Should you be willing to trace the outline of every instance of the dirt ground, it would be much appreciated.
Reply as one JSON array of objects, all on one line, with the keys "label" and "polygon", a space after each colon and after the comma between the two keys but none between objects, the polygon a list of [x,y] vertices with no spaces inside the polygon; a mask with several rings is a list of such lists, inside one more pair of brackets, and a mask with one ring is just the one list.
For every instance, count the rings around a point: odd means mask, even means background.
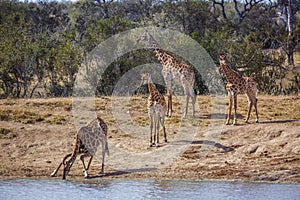
[{"label": "dirt ground", "polygon": [[[211,102],[208,96],[199,96],[198,103],[200,112],[192,120],[189,115],[187,120],[181,121],[180,107],[175,100],[174,107],[175,113],[173,117],[166,119],[166,127],[169,143],[164,143],[161,136],[161,148],[148,148],[148,130],[149,122],[145,106],[147,100],[143,97],[132,97],[126,107],[135,125],[142,127],[141,136],[136,137],[122,129],[120,124],[125,123],[127,119],[122,122],[115,119],[112,111],[114,105],[109,97],[97,98],[96,105],[97,115],[102,117],[109,126],[109,136],[108,140],[110,147],[115,147],[132,154],[137,153],[152,154],[156,155],[155,160],[158,164],[152,166],[150,162],[155,161],[143,159],[150,164],[143,167],[137,166],[137,163],[122,155],[117,155],[112,148],[106,162],[105,175],[97,175],[102,163],[98,160],[93,161],[89,172],[92,178],[115,178],[193,180],[221,180],[271,182],[300,183],[300,117],[299,112],[300,96],[263,96],[259,97],[260,123],[254,123],[254,112],[248,124],[242,122],[247,110],[247,104],[244,97],[239,97],[238,126],[220,126],[217,135],[209,135],[209,127],[213,124],[213,120],[225,122],[225,112],[214,115],[209,113]],[[72,151],[73,139],[76,131],[72,111],[72,99],[22,99],[14,100],[10,99],[0,100],[0,127],[1,131],[0,144],[1,148],[0,161],[0,178],[21,178],[25,177],[38,178],[48,178],[52,172],[58,165],[64,155]],[[178,142],[176,138],[180,134],[179,127],[183,127],[188,133],[190,127],[196,128],[196,133],[185,149],[175,157],[171,163],[167,163],[167,158],[159,152],[165,149],[167,153],[171,153],[167,148]],[[68,178],[83,178],[82,165],[78,158],[70,171]],[[57,178],[61,178],[62,171],[59,170]],[[122,170],[123,164],[127,165],[126,169]],[[128,127],[133,129],[128,121]]]}]

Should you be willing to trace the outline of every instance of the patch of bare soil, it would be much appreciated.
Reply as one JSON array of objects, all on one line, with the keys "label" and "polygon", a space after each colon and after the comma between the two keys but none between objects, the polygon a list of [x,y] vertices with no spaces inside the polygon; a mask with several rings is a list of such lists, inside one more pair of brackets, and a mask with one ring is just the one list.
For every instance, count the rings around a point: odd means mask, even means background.
[{"label": "patch of bare soil", "polygon": [[[89,174],[93,177],[122,178],[163,179],[206,180],[226,180],[279,182],[300,183],[300,116],[294,113],[291,118],[282,111],[278,102],[285,100],[295,101],[296,109],[299,104],[299,97],[273,97],[262,97],[260,103],[262,115],[259,123],[255,125],[253,117],[248,125],[244,123],[239,119],[239,126],[223,126],[220,134],[212,139],[207,136],[207,128],[210,118],[204,109],[200,106],[201,113],[194,119],[190,119],[192,126],[199,127],[196,136],[187,149],[175,159],[173,163],[158,169],[136,168],[134,162],[128,163],[128,170],[115,170],[108,160],[105,169],[106,175],[97,175],[101,165],[100,160],[93,160]],[[50,100],[0,100],[0,120],[1,135],[0,142],[1,149],[0,160],[0,178],[23,177],[49,177],[64,156],[72,150],[75,128],[70,107],[70,99],[54,99]],[[109,127],[109,143],[114,144],[127,151],[137,152],[158,151],[154,148],[148,149],[148,135],[136,138],[118,128],[116,121],[111,115],[111,106],[109,98],[100,98],[96,104],[97,108],[102,108],[99,114],[107,123]],[[145,99],[140,97],[138,104],[134,98],[134,104],[128,108],[134,108],[131,114],[136,123],[140,123],[148,130],[148,118],[143,105]],[[166,126],[169,136],[169,143],[163,145],[159,148],[164,148],[173,143],[176,137],[177,129],[181,122],[180,113],[175,113],[173,117],[166,120]],[[70,171],[69,177],[83,177],[82,164],[78,158]],[[201,105],[207,101],[206,97],[200,97]],[[277,107],[276,111],[268,111],[272,106]],[[240,115],[245,116],[246,110],[242,110]],[[157,158],[164,162],[164,157]],[[143,112],[143,118],[138,116]],[[30,115],[32,121],[27,121]],[[57,174],[60,178],[61,171]],[[24,113],[23,109],[30,113]],[[39,116],[32,115],[37,113]],[[137,112],[139,108],[141,112]]]}]

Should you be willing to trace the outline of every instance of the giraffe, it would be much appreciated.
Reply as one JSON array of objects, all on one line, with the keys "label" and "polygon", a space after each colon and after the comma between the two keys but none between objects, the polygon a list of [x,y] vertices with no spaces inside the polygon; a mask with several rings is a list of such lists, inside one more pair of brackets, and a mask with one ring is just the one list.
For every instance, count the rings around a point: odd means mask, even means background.
[{"label": "giraffe", "polygon": [[258,118],[257,101],[258,101],[256,97],[257,91],[257,83],[250,77],[243,77],[237,72],[232,69],[226,62],[226,57],[223,53],[219,57],[219,59],[220,65],[224,73],[224,75],[227,80],[226,90],[227,90],[229,97],[229,105],[228,114],[226,122],[226,125],[228,125],[230,121],[232,107],[232,103],[233,101],[234,109],[234,115],[233,124],[234,126],[237,122],[236,116],[237,106],[237,95],[240,94],[246,94],[248,100],[249,106],[247,117],[245,120],[246,124],[248,122],[253,104],[255,109],[256,115],[256,123],[258,123]]},{"label": "giraffe", "polygon": [[[144,84],[148,84],[149,94],[147,108],[148,106],[148,112],[150,120],[150,138],[149,147],[151,147],[155,144],[156,147],[159,147],[159,132],[160,124],[162,125],[163,129],[164,137],[164,141],[167,142],[167,136],[166,134],[164,121],[165,119],[165,115],[167,108],[166,102],[164,97],[156,88],[153,82],[152,83],[151,75],[148,73],[143,73],[141,76],[141,86]],[[152,132],[153,134],[153,139],[152,136]]]},{"label": "giraffe", "polygon": [[[97,118],[88,123],[86,126],[81,127],[75,137],[72,153],[67,154],[57,168],[51,175],[51,177],[55,176],[58,171],[62,165],[64,165],[63,172],[63,179],[65,179],[74,163],[76,158],[78,154],[81,154],[80,159],[82,162],[84,168],[84,172],[85,178],[89,178],[88,170],[90,166],[91,162],[97,151],[100,145],[102,146],[102,164],[100,173],[104,173],[104,163],[105,153],[109,154],[108,150],[107,137],[107,126],[101,118],[97,117]],[[86,157],[90,157],[87,167],[85,164],[84,159]],[[71,157],[67,162],[66,160],[70,157]]]},{"label": "giraffe", "polygon": [[183,114],[182,118],[186,118],[188,111],[188,106],[190,97],[192,101],[192,116],[195,117],[195,108],[196,96],[194,91],[195,77],[194,69],[190,66],[179,61],[172,55],[161,48],[156,40],[152,36],[151,34],[146,31],[141,37],[137,40],[138,42],[143,41],[149,42],[154,53],[156,57],[163,67],[162,72],[167,89],[168,102],[167,107],[167,116],[170,117],[172,116],[172,97],[173,93],[172,88],[172,81],[180,83],[183,87],[186,98],[186,103],[185,110]]}]

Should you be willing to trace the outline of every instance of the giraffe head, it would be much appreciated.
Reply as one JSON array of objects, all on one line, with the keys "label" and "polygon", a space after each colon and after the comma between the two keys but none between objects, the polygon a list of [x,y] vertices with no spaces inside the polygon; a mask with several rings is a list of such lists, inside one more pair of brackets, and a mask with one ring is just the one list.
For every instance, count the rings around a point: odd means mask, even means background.
[{"label": "giraffe head", "polygon": [[140,86],[141,86],[148,83],[149,80],[152,81],[151,79],[151,75],[148,73],[144,73],[142,74],[141,75],[141,82]]},{"label": "giraffe head", "polygon": [[138,39],[137,41],[138,43],[142,41],[150,42],[151,40],[151,35],[147,32],[149,31],[145,31]]},{"label": "giraffe head", "polygon": [[142,42],[147,42],[149,43],[151,48],[154,49],[160,49],[159,44],[157,42],[148,31],[146,31],[137,39],[137,43]]},{"label": "giraffe head", "polygon": [[66,162],[64,157],[63,162],[64,167],[63,172],[63,179],[66,179],[66,177],[68,174],[74,162],[73,158],[72,160],[71,158],[70,160]]},{"label": "giraffe head", "polygon": [[225,54],[220,54],[219,59],[220,64],[222,65],[226,65],[226,58]]}]

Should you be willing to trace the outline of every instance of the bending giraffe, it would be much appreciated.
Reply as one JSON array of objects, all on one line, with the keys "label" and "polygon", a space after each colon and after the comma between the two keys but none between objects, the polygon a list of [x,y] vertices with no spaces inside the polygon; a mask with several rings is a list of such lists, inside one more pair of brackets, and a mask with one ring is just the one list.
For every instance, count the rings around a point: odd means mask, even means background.
[{"label": "bending giraffe", "polygon": [[167,142],[167,137],[165,129],[165,124],[164,124],[166,109],[167,111],[167,106],[164,97],[156,88],[152,81],[151,76],[149,73],[145,73],[141,75],[141,85],[146,84],[148,84],[149,94],[147,107],[150,120],[150,138],[149,147],[151,147],[154,145],[159,148],[159,134],[160,124],[162,125],[163,129],[164,137],[164,141]]},{"label": "bending giraffe", "polygon": [[255,110],[256,114],[256,122],[258,122],[258,116],[257,101],[258,101],[256,97],[257,91],[257,84],[252,78],[248,77],[243,77],[240,75],[229,66],[227,65],[226,60],[226,56],[222,54],[219,57],[219,59],[220,65],[224,73],[225,77],[227,81],[226,89],[228,93],[230,101],[229,102],[228,117],[227,115],[226,125],[228,125],[230,121],[232,107],[232,103],[234,107],[234,115],[233,124],[234,126],[237,122],[236,116],[237,108],[237,95],[240,94],[246,94],[249,103],[249,107],[247,115],[247,117],[245,120],[246,124],[247,123],[249,119],[252,107],[254,105]]},{"label": "bending giraffe", "polygon": [[[93,120],[85,126],[79,129],[78,133],[76,135],[72,153],[67,154],[57,168],[51,175],[51,177],[55,176],[62,165],[64,166],[63,171],[63,179],[65,179],[74,163],[76,158],[78,154],[81,154],[80,159],[82,162],[84,169],[84,174],[85,178],[89,178],[88,170],[92,161],[92,160],[100,146],[102,147],[102,164],[100,173],[104,173],[104,165],[105,153],[109,154],[108,153],[107,134],[107,126],[101,118],[97,117],[98,118]],[[84,157],[90,157],[87,167],[84,161]],[[66,159],[72,157],[68,160]]]},{"label": "bending giraffe", "polygon": [[195,108],[196,96],[194,91],[195,77],[194,68],[177,60],[174,56],[167,52],[162,49],[154,38],[146,31],[137,41],[144,41],[149,42],[154,53],[157,58],[163,66],[162,73],[167,89],[168,102],[167,107],[167,116],[171,118],[172,112],[172,97],[173,93],[172,88],[172,82],[174,81],[180,83],[183,87],[186,98],[186,103],[185,110],[182,117],[185,118],[188,112],[188,106],[190,97],[192,101],[192,110],[193,108],[192,115],[194,118],[195,114]]}]

